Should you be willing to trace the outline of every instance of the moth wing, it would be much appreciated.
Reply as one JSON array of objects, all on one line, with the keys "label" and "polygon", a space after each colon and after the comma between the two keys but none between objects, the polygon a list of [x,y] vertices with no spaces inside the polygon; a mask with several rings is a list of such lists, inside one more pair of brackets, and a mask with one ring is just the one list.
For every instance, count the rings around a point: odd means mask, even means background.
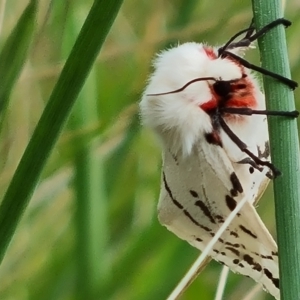
[{"label": "moth wing", "polygon": [[[236,146],[225,132],[221,131],[221,137],[223,144],[223,148],[232,164],[233,167],[244,189],[245,193],[249,193],[251,190],[252,196],[252,203],[256,204],[259,200],[269,183],[272,175],[268,167],[260,166],[262,171],[253,170],[253,168],[247,163],[240,163],[244,160],[246,161],[250,159],[248,155],[244,153]],[[233,132],[246,144],[248,149],[256,156],[260,159],[266,161],[270,161],[270,153],[267,117],[260,115],[254,115],[246,119],[246,124],[248,125],[231,122],[230,127]],[[255,182],[255,188],[253,188],[253,182]],[[265,109],[264,106],[259,109]],[[263,103],[265,101],[259,101]],[[252,172],[249,171],[252,168]]]},{"label": "moth wing", "polygon": [[276,244],[251,203],[254,195],[258,195],[262,182],[254,181],[249,190],[244,191],[233,166],[226,153],[221,147],[209,144],[202,141],[195,146],[191,155],[185,157],[173,155],[170,151],[165,151],[163,169],[161,192],[158,207],[159,219],[169,230],[199,249],[203,250],[239,201],[245,197],[249,199],[215,245],[210,254],[213,258],[230,267],[232,271],[247,275],[263,285],[277,300],[279,296],[279,282],[277,254],[277,248]]},{"label": "moth wing", "polygon": [[[257,152],[257,157],[263,160],[269,161],[271,160],[270,153],[269,139],[268,126],[267,118],[268,117],[264,116],[261,122],[260,128],[261,129],[256,132],[259,132],[259,137],[258,135],[256,144]],[[265,191],[270,181],[270,178],[265,175],[269,173],[269,169],[265,166],[263,172],[256,172],[255,175],[255,179],[253,179],[259,182],[257,191],[255,195],[253,201],[253,203],[255,206]],[[265,109],[265,105],[263,108]]]}]

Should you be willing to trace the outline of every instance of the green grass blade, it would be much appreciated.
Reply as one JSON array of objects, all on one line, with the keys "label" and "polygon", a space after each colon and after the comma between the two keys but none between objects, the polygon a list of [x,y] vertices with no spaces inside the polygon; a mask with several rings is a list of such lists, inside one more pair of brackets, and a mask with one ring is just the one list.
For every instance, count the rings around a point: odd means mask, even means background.
[{"label": "green grass blade", "polygon": [[[76,257],[75,261],[76,265],[76,295],[78,300],[102,298],[99,294],[101,284],[103,283],[107,269],[104,257],[108,239],[107,216],[107,207],[106,190],[104,176],[103,158],[96,155],[95,147],[95,142],[91,142],[86,136],[77,139],[74,156],[74,195],[76,207],[74,217],[74,221],[76,232]],[[94,66],[90,73],[74,107],[72,119],[70,121],[72,129],[77,130],[99,123],[98,104],[97,106],[98,94],[98,79],[96,71]],[[63,53],[68,51],[71,47],[70,40],[74,40],[77,32],[79,31],[79,17],[75,1],[69,6],[69,17],[66,26],[66,34],[64,38],[64,42]]]},{"label": "green grass blade", "polygon": [[15,83],[17,79],[20,74],[24,64],[27,58],[27,53],[32,40],[33,33],[36,21],[37,5],[37,0],[32,0],[28,5],[19,19],[16,25],[9,36],[4,44],[2,49],[0,53],[0,76],[1,80],[0,99],[0,113],[2,113],[5,109],[8,103],[10,94]]},{"label": "green grass blade", "polygon": [[53,147],[88,74],[91,67],[101,47],[122,3],[122,0],[114,0],[110,1],[98,0],[93,5],[61,74],[38,124],[28,145],[0,206],[0,260],[2,260],[6,250],[23,212],[37,183],[40,174]]},{"label": "green grass blade", "polygon": [[[282,300],[299,299],[300,289],[300,184],[299,142],[296,121],[286,118],[269,118],[270,141],[272,158],[273,163],[282,171],[282,175],[274,181],[275,206],[279,252],[280,281],[281,297]],[[283,26],[278,26],[259,40],[259,45],[261,52],[262,67],[289,78],[291,77],[285,36],[285,30]],[[290,111],[295,110],[294,98],[293,93],[288,87],[269,77],[264,77],[264,83],[267,106],[269,110]],[[252,0],[255,20],[258,28],[259,28],[276,19],[282,17],[282,10],[281,12],[282,1],[278,0],[271,1],[259,0]]]}]

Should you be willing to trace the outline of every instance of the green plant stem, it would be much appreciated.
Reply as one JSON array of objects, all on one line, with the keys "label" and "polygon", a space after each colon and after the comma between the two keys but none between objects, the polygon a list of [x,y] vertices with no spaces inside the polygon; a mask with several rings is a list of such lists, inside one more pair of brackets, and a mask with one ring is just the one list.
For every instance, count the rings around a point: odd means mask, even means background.
[{"label": "green plant stem", "polygon": [[36,185],[42,170],[76,99],[94,62],[101,47],[122,3],[122,0],[96,0],[93,5],[59,78],[57,83],[54,88],[47,105],[28,145],[10,184],[2,202],[0,208],[0,261],[2,261],[7,247],[13,235],[19,221],[27,205]]},{"label": "green plant stem", "polygon": [[27,53],[29,48],[31,44],[32,38],[36,21],[37,5],[37,0],[32,0],[28,5],[19,19],[16,25],[7,39],[0,53],[0,76],[1,80],[0,97],[0,113],[6,109],[9,99],[11,93],[14,85],[20,73],[27,58]]},{"label": "green plant stem", "polygon": [[[274,182],[275,207],[279,252],[280,283],[281,295],[281,300],[286,300],[299,299],[300,295],[300,183],[299,143],[296,120],[282,117],[271,117],[269,120],[269,127],[272,162],[282,171],[282,176],[278,177]],[[258,41],[261,54],[262,67],[284,76],[290,79],[290,73],[284,27],[281,25],[272,30]],[[291,111],[295,109],[293,92],[288,87],[269,77],[264,77],[264,86],[266,98],[267,109],[271,110],[286,111]],[[255,22],[258,29],[270,22],[283,16],[281,9],[282,2],[278,0],[267,1],[265,0],[252,0]]]},{"label": "green plant stem", "polygon": [[[106,277],[107,265],[104,257],[107,241],[107,204],[105,192],[106,190],[104,176],[103,158],[95,153],[95,143],[91,142],[92,137],[82,136],[75,140],[74,155],[74,193],[76,206],[76,210],[74,216],[74,221],[76,232],[76,260],[77,289],[76,296],[78,300],[92,299],[96,299],[100,297],[101,287]],[[70,121],[71,129],[78,130],[99,122],[98,104],[97,77],[95,67],[93,67],[80,93],[77,101],[74,106],[72,118]],[[80,28],[79,27],[81,11],[76,10],[76,1],[70,4],[66,27],[66,34],[64,37],[63,50],[63,54],[68,53],[72,43],[71,41],[75,39]]]}]

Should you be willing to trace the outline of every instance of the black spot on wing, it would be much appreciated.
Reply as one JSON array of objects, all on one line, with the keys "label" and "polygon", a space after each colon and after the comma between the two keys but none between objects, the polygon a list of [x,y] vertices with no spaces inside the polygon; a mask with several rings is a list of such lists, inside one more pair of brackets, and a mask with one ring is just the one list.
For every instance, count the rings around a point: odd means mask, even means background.
[{"label": "black spot on wing", "polygon": [[241,247],[240,246],[240,244],[236,243],[235,244],[228,242],[225,243],[225,244],[232,247],[237,248]]},{"label": "black spot on wing", "polygon": [[199,200],[198,199],[195,203],[195,205],[199,207],[202,211],[205,216],[209,219],[211,223],[215,224],[216,223],[210,210],[203,201]]},{"label": "black spot on wing", "polygon": [[216,145],[222,147],[222,144],[221,139],[219,133],[215,130],[210,133],[206,133],[205,136],[206,141],[210,144]]},{"label": "black spot on wing", "polygon": [[227,206],[229,209],[229,210],[233,211],[235,208],[237,204],[236,200],[234,200],[231,196],[227,195],[226,196],[225,198]]},{"label": "black spot on wing", "polygon": [[232,247],[227,247],[229,246],[225,247],[226,249],[230,251],[237,256],[241,255],[240,254],[240,252],[236,249]]},{"label": "black spot on wing", "polygon": [[194,219],[191,215],[184,207],[184,206],[175,199],[169,186],[166,179],[165,173],[163,171],[163,180],[164,186],[168,194],[172,201],[178,208],[182,210],[185,215],[189,218],[191,222],[195,224],[197,226],[208,232],[209,232],[213,231],[209,228],[200,224],[197,220]]},{"label": "black spot on wing", "polygon": [[266,178],[267,177],[272,180],[273,178],[274,180],[274,176],[272,172],[270,171],[269,170],[266,174]]},{"label": "black spot on wing", "polygon": [[238,194],[237,190],[233,189],[231,189],[230,192],[231,196],[234,197],[238,196]]},{"label": "black spot on wing", "polygon": [[253,269],[259,272],[262,270],[262,266],[258,263],[254,261],[254,259],[250,256],[251,255],[245,254],[243,258],[244,258],[244,259],[248,264],[252,266]]},{"label": "black spot on wing", "polygon": [[236,174],[236,173],[233,172],[230,176],[230,180],[232,184],[234,190],[240,193],[244,192],[243,191],[242,185],[241,184]]},{"label": "black spot on wing", "polygon": [[190,219],[190,221],[199,227],[203,229],[208,232],[209,232],[213,231],[209,228],[200,224],[198,221],[193,218],[189,212],[185,209],[183,209],[183,213]]},{"label": "black spot on wing", "polygon": [[190,190],[190,193],[193,197],[198,198],[199,198],[198,193],[196,191],[192,190]]},{"label": "black spot on wing", "polygon": [[163,173],[163,180],[165,188],[170,197],[172,201],[178,208],[183,209],[183,205],[178,202],[173,196],[171,191],[167,183],[165,173]]},{"label": "black spot on wing", "polygon": [[219,215],[215,215],[215,217],[218,221],[220,223],[224,223],[224,219],[223,216]]},{"label": "black spot on wing", "polygon": [[216,223],[210,209],[209,208],[203,201],[199,199],[199,196],[197,192],[193,190],[190,190],[190,193],[193,197],[198,199],[194,204],[201,209],[204,215],[209,219],[211,223],[216,224]]},{"label": "black spot on wing", "polygon": [[248,229],[242,225],[239,225],[240,229],[249,235],[254,238],[257,238],[257,236]]},{"label": "black spot on wing", "polygon": [[230,235],[235,237],[238,238],[239,236],[235,231],[231,231],[230,234]]},{"label": "black spot on wing", "polygon": [[265,158],[265,159],[269,158],[270,154],[270,150],[269,143],[267,140],[265,143],[265,147],[263,151],[258,147],[257,148],[258,152],[258,156],[261,160],[261,158]]},{"label": "black spot on wing", "polygon": [[277,287],[279,290],[279,280],[278,278],[274,278],[272,274],[268,269],[264,268],[264,272],[267,277],[272,281],[276,288]]},{"label": "black spot on wing", "polygon": [[266,255],[260,254],[256,252],[251,252],[254,254],[259,257],[263,258],[264,259],[274,260],[274,258],[270,255]]}]

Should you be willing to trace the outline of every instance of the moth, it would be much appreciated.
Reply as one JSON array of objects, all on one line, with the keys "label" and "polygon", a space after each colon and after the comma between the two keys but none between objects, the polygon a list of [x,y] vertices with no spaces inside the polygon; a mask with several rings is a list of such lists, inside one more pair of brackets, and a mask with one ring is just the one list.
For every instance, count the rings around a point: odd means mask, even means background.
[{"label": "moth", "polygon": [[[215,244],[209,254],[212,258],[229,267],[232,271],[251,277],[278,300],[280,296],[277,245],[257,213],[254,206],[264,191],[270,179],[277,176],[281,173],[270,161],[270,155],[267,120],[267,115],[297,117],[299,112],[275,112],[266,110],[264,96],[251,69],[273,77],[293,89],[297,86],[296,82],[251,64],[242,58],[243,51],[250,47],[251,43],[277,25],[290,26],[290,22],[284,19],[278,19],[256,32],[253,25],[235,35],[222,47],[214,47],[201,43],[186,43],[160,53],[154,63],[155,71],[151,76],[140,103],[140,111],[143,124],[151,128],[158,136],[161,142],[163,153],[163,162],[161,188],[158,206],[159,221],[175,234],[195,247],[203,251],[228,216],[242,199],[247,199],[246,203]],[[242,34],[246,35],[237,41]]]}]

